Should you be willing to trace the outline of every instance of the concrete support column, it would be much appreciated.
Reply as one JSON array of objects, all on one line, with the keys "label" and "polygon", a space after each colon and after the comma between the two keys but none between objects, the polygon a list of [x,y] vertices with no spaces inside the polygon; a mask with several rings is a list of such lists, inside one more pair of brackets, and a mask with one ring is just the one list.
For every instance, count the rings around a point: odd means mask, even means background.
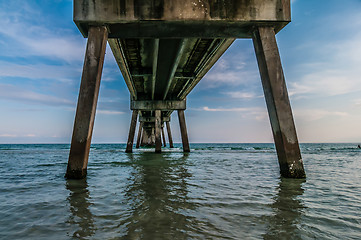
[{"label": "concrete support column", "polygon": [[163,146],[166,147],[166,142],[164,130],[164,125],[162,125],[161,128],[162,137],[163,141]]},{"label": "concrete support column", "polygon": [[102,26],[98,27],[89,27],[88,38],[82,75],[80,88],[74,125],[71,145],[67,169],[65,177],[69,179],[80,179],[86,177],[88,160],[96,110],[102,71],[108,35],[106,27]]},{"label": "concrete support column", "polygon": [[161,110],[155,110],[155,152],[160,154],[162,145],[161,140]]},{"label": "concrete support column", "polygon": [[139,126],[137,139],[136,148],[139,148],[140,146],[142,136],[143,122],[140,122]]},{"label": "concrete support column", "polygon": [[170,149],[171,148],[175,147],[173,146],[173,142],[172,137],[171,130],[169,122],[166,122],[166,125],[168,136]]},{"label": "concrete support column", "polygon": [[181,134],[183,147],[183,151],[186,152],[190,152],[190,149],[189,144],[187,131],[185,118],[184,111],[185,110],[178,110],[178,116],[180,127]]},{"label": "concrete support column", "polygon": [[279,161],[281,175],[284,177],[295,178],[304,178],[305,174],[293,118],[282,67],[274,31],[273,27],[258,27],[253,33],[253,41],[261,77],[263,87],[274,139]]},{"label": "concrete support column", "polygon": [[130,127],[129,132],[127,144],[125,153],[131,153],[132,151],[133,146],[134,138],[136,127],[137,119],[138,115],[138,111],[137,110],[133,110],[132,115]]},{"label": "concrete support column", "polygon": [[147,141],[148,141],[148,136],[147,132],[144,127],[143,125],[143,127],[141,139],[141,146],[145,146]]}]

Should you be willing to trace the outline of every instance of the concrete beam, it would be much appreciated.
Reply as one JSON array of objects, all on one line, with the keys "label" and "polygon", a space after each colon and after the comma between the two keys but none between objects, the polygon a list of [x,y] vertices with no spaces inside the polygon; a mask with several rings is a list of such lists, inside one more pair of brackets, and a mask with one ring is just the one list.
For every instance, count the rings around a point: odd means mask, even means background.
[{"label": "concrete beam", "polygon": [[137,98],[137,94],[132,77],[129,71],[129,67],[125,58],[124,52],[118,39],[109,39],[108,41],[111,49],[118,65],[120,69],[132,98],[136,100]]},{"label": "concrete beam", "polygon": [[[139,122],[155,122],[155,117],[145,117],[141,116],[139,119]],[[163,122],[168,122],[170,121],[170,117],[162,117],[161,120]]]},{"label": "concrete beam", "polygon": [[132,115],[130,127],[129,132],[128,139],[127,143],[126,150],[125,152],[130,153],[132,152],[134,138],[136,127],[137,119],[138,115],[138,111],[137,110],[133,110]]},{"label": "concrete beam", "polygon": [[182,39],[177,47],[176,56],[174,59],[168,76],[167,79],[166,87],[163,96],[163,100],[166,100],[169,90],[170,89],[172,84],[174,85],[175,83],[175,81],[173,81],[174,76],[178,67],[180,61],[182,57],[182,54],[185,48],[187,41],[187,39]]},{"label": "concrete beam", "polygon": [[305,174],[295,127],[291,108],[289,100],[285,81],[274,30],[272,27],[258,27],[253,33],[253,41],[255,49],[267,106],[279,162],[281,175],[284,177],[297,178],[304,178]]},{"label": "concrete beam", "polygon": [[281,29],[291,20],[290,12],[290,0],[254,0],[250,1],[240,0],[204,0],[200,1],[188,0],[137,1],[93,0],[74,0],[74,21],[84,36],[87,36],[89,26],[92,24],[106,24],[109,28],[109,38],[135,38],[139,37],[144,38],[183,38],[187,37],[220,38],[250,37],[252,27],[256,25],[269,25],[276,26],[277,31]]},{"label": "concrete beam", "polygon": [[130,109],[133,110],[149,111],[158,110],[166,111],[179,110],[185,110],[186,108],[186,101],[185,99],[181,101],[162,101],[158,100],[152,101],[139,101],[131,100]]},{"label": "concrete beam", "polygon": [[82,76],[74,125],[71,145],[67,169],[65,177],[69,179],[80,179],[86,177],[88,160],[96,110],[102,71],[103,66],[108,34],[106,27],[91,27],[89,30],[89,36],[86,50]]}]

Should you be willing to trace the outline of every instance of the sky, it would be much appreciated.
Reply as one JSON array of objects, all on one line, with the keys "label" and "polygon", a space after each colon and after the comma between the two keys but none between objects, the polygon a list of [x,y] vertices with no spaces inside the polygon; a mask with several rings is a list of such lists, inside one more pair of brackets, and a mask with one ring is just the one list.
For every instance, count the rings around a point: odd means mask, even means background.
[{"label": "sky", "polygon": [[[0,143],[70,143],[85,51],[86,42],[72,20],[72,0],[0,0]],[[298,134],[299,142],[361,142],[361,0],[292,0],[292,22],[276,35]],[[190,142],[251,142],[273,142],[273,138],[264,98],[252,40],[248,39],[238,39],[234,43],[200,82],[187,98],[186,120]],[[108,45],[104,66],[93,135],[93,143],[124,143],[127,139],[131,115],[129,107],[129,92]],[[174,142],[181,142],[177,114],[173,113],[171,124]]]}]

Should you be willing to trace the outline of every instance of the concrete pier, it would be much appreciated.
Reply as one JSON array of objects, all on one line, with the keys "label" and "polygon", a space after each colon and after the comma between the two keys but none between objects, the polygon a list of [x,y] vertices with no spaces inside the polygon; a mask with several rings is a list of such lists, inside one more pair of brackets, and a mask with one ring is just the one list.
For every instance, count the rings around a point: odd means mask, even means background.
[{"label": "concrete pier", "polygon": [[67,173],[68,178],[80,178],[85,177],[97,99],[107,36],[110,47],[130,93],[130,108],[133,112],[128,137],[126,152],[132,152],[138,113],[140,125],[136,147],[143,146],[154,146],[156,152],[161,152],[162,143],[161,136],[165,139],[162,124],[166,123],[170,147],[174,147],[169,123],[171,114],[177,110],[184,153],[190,151],[187,128],[185,119],[186,99],[188,95],[228,48],[236,38],[252,38],[256,53],[276,147],[282,176],[286,177],[301,178],[305,176],[290,104],[275,36],[291,19],[290,0],[245,1],[241,0],[177,0],[147,1],[83,0],[74,0],[74,21],[83,36],[89,38],[84,67]]},{"label": "concrete pier", "polygon": [[130,127],[128,138],[126,149],[127,154],[128,153],[131,153],[132,151],[133,146],[134,138],[136,127],[137,119],[138,115],[138,111],[137,110],[133,110],[132,115]]},{"label": "concrete pier", "polygon": [[162,136],[163,142],[163,146],[166,147],[166,142],[164,130],[164,124],[162,124],[161,129]]},{"label": "concrete pier", "polygon": [[138,132],[137,139],[136,148],[139,148],[140,146],[141,141],[142,137],[143,127],[143,122],[140,122]]},{"label": "concrete pier", "polygon": [[162,145],[161,136],[161,110],[155,110],[155,152],[160,154]]},{"label": "concrete pier", "polygon": [[170,125],[168,120],[166,123],[166,125],[168,136],[169,144],[170,148],[171,148],[175,147],[173,145],[173,141],[171,131]]},{"label": "concrete pier", "polygon": [[263,88],[270,120],[279,162],[281,175],[285,177],[301,178],[305,177],[305,174],[295,127],[291,108],[289,100],[285,81],[274,30],[272,27],[257,27],[253,33],[253,41],[262,81]]},{"label": "concrete pier", "polygon": [[74,125],[71,145],[67,169],[65,178],[80,179],[85,177],[87,173],[87,167],[92,135],[97,103],[102,72],[108,33],[106,27],[91,27],[89,28],[87,45],[80,88]]},{"label": "concrete pier", "polygon": [[183,149],[184,152],[190,152],[190,148],[189,145],[187,129],[186,124],[184,112],[184,110],[178,110],[178,116],[180,128],[182,141]]}]

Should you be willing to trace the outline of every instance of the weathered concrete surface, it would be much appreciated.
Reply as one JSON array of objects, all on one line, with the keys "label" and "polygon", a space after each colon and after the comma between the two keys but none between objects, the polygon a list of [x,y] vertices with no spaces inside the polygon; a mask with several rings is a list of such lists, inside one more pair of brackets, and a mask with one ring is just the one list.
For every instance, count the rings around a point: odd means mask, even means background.
[{"label": "weathered concrete surface", "polygon": [[190,150],[188,138],[186,123],[185,119],[184,110],[178,110],[178,116],[180,128],[182,141],[183,149],[184,152],[190,152]]},{"label": "weathered concrete surface", "polygon": [[152,111],[157,109],[158,110],[166,111],[181,110],[185,110],[186,108],[186,100],[178,101],[169,101],[171,100],[165,101],[137,101],[131,100],[130,110],[141,110]]},{"label": "weathered concrete surface", "polygon": [[[155,117],[142,117],[142,115],[139,119],[140,122],[155,122]],[[168,122],[170,121],[170,117],[162,117],[162,122]]]},{"label": "weathered concrete surface", "polygon": [[163,146],[166,147],[166,141],[164,131],[164,127],[162,124],[161,129],[163,144]]},{"label": "weathered concrete surface", "polygon": [[137,139],[136,148],[139,148],[140,146],[142,136],[143,126],[143,122],[140,122],[138,132]]},{"label": "weathered concrete surface", "polygon": [[161,138],[161,111],[159,110],[155,110],[155,152],[160,154],[162,145]]},{"label": "weathered concrete surface", "polygon": [[87,36],[87,31],[89,24],[106,24],[110,30],[109,37],[124,38],[133,38],[138,37],[149,38],[169,38],[202,37],[206,38],[213,37],[227,38],[242,37],[251,37],[251,29],[255,24],[260,25],[273,25],[278,31],[282,28],[291,20],[290,13],[290,0],[201,0],[151,0],[147,1],[127,0],[74,0],[74,21],[84,36]]},{"label": "weathered concrete surface", "polygon": [[253,34],[253,40],[262,81],[266,101],[276,147],[280,168],[281,175],[284,177],[300,178],[304,178],[305,174],[295,127],[292,113],[280,58],[274,31],[272,27],[258,27]]},{"label": "weathered concrete surface", "polygon": [[82,76],[74,125],[71,145],[67,169],[65,177],[69,179],[77,179],[84,178],[87,173],[87,166],[93,128],[99,91],[106,46],[107,40],[107,29],[104,27],[91,27],[89,30],[89,36],[86,50]]},{"label": "weathered concrete surface", "polygon": [[135,132],[136,128],[137,119],[138,115],[138,111],[137,110],[133,110],[132,115],[130,127],[128,138],[126,149],[126,151],[124,152],[131,153],[132,151],[133,145]]},{"label": "weathered concrete surface", "polygon": [[171,148],[175,147],[173,145],[173,141],[171,132],[170,123],[168,122],[166,122],[166,125],[168,136],[170,149]]}]

